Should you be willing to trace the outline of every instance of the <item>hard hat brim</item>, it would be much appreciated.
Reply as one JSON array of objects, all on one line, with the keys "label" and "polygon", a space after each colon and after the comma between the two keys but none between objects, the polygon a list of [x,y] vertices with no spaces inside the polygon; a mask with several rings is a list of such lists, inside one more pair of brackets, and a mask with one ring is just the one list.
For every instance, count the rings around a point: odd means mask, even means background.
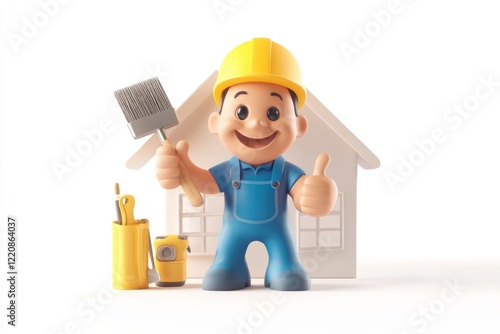
[{"label": "hard hat brim", "polygon": [[304,105],[307,95],[306,90],[301,84],[279,77],[272,76],[268,75],[248,75],[250,76],[245,76],[228,79],[217,83],[214,87],[213,92],[213,96],[216,103],[220,108],[222,96],[223,91],[230,87],[241,83],[254,82],[259,82],[276,84],[282,86],[291,90],[297,95],[297,106],[299,110]]}]

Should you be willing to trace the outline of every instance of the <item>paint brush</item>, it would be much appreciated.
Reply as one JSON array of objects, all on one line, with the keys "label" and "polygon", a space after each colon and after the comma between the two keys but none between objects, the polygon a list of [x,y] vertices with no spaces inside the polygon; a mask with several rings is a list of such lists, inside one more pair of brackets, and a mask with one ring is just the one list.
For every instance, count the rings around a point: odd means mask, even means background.
[{"label": "paint brush", "polygon": [[120,190],[119,183],[115,183],[114,187],[115,195],[115,206],[117,218],[117,221],[119,225],[122,225],[122,219],[121,215],[119,202],[120,200]]},{"label": "paint brush", "polygon": [[[163,145],[173,146],[166,135],[165,128],[169,128],[179,124],[177,116],[158,78],[155,77],[125,88],[115,91],[114,94],[128,123],[128,127],[134,139],[140,138],[156,132],[159,134]],[[187,170],[179,157],[180,183],[189,200],[194,207],[203,205],[203,199]]]}]

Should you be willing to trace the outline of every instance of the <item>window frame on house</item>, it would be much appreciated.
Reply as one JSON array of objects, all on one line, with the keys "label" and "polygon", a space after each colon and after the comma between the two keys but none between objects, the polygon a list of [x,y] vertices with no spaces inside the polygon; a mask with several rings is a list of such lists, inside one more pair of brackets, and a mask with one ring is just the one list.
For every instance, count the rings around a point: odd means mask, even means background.
[{"label": "window frame on house", "polygon": [[[201,194],[205,203],[201,206],[196,208],[192,206],[184,193],[180,193],[178,198],[179,202],[178,218],[179,230],[179,234],[186,235],[190,241],[191,253],[193,255],[203,255],[214,256],[216,250],[217,242],[212,246],[209,242],[209,238],[215,238],[217,241],[220,233],[220,228],[222,225],[224,199],[224,195],[222,193],[216,194]],[[187,226],[183,223],[185,218],[199,218],[200,222],[199,231],[186,230]],[[222,201],[222,209],[218,212],[211,211],[207,208],[207,204],[211,199],[220,200]],[[214,218],[220,218],[219,228],[217,232],[215,232],[206,224],[215,224],[207,221]],[[196,241],[199,237],[199,246]]]},{"label": "window frame on house", "polygon": [[[319,248],[333,250],[344,250],[344,194],[339,192],[335,206],[329,215],[318,217],[312,217],[297,210],[297,248],[299,252],[313,251]],[[338,235],[338,244],[332,245],[322,242],[322,237],[323,233],[333,233],[333,235]],[[337,225],[338,220],[338,226],[330,227],[323,227],[325,221],[333,217],[338,217],[333,219],[333,225]],[[314,234],[314,242],[313,244],[309,238],[306,242],[305,238],[306,234],[310,236]],[[303,246],[303,244],[308,244],[308,246]]]}]

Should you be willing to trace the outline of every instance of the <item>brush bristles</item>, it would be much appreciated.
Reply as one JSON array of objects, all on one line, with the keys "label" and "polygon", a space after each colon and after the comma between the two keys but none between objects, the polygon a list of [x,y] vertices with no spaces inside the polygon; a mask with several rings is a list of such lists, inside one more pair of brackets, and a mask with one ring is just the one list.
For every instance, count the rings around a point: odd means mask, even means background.
[{"label": "brush bristles", "polygon": [[173,109],[171,104],[158,78],[155,77],[131,86],[115,91],[114,94],[126,119],[129,123],[162,111]]}]

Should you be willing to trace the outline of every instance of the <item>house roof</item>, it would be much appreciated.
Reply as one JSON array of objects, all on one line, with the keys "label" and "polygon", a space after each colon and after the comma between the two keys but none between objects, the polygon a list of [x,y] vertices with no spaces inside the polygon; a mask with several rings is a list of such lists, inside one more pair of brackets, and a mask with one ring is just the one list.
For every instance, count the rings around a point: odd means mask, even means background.
[{"label": "house roof", "polygon": [[[358,154],[358,165],[365,169],[372,169],[380,167],[380,162],[378,158],[346,127],[319,101],[311,92],[307,91],[307,98],[305,104],[301,109],[308,109],[307,111],[316,113],[332,131],[336,133],[342,140]],[[183,122],[193,111],[200,110],[216,110],[217,108],[212,96],[212,89],[217,77],[217,71],[214,71],[194,92],[177,110],[177,115],[179,119],[180,125],[172,129],[166,129],[169,136],[175,137],[176,128],[182,127]],[[161,144],[159,136],[155,133],[132,155],[126,163],[126,167],[132,169],[141,169],[155,154],[156,150]]]}]

